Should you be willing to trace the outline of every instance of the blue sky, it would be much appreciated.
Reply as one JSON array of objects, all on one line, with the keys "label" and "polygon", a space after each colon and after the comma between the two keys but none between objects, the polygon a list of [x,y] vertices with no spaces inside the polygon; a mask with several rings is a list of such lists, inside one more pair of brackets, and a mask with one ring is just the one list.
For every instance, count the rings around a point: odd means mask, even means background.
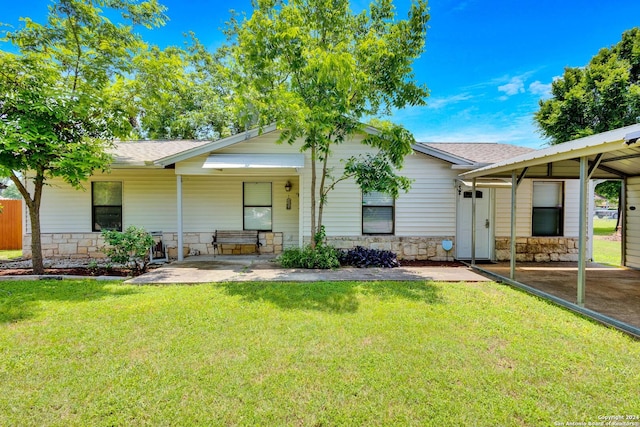
[{"label": "blue sky", "polygon": [[[538,100],[547,96],[553,78],[561,76],[565,67],[584,66],[600,49],[617,43],[624,31],[640,24],[640,0],[431,0],[429,4],[431,17],[427,34],[426,51],[415,64],[415,73],[418,81],[426,84],[431,93],[427,106],[396,111],[390,119],[407,127],[420,142],[500,142],[539,148],[547,143],[538,136],[532,115],[538,108]],[[170,20],[165,27],[142,33],[146,41],[164,46],[182,44],[182,33],[193,30],[204,44],[214,49],[224,38],[220,30],[229,16],[229,9],[251,13],[250,0],[221,2],[206,0],[159,0],[167,7]],[[19,25],[18,17],[28,16],[37,21],[44,21],[49,0],[1,0],[0,22]],[[405,16],[411,0],[394,0],[401,18]],[[365,8],[369,1],[352,1],[354,10]]]}]

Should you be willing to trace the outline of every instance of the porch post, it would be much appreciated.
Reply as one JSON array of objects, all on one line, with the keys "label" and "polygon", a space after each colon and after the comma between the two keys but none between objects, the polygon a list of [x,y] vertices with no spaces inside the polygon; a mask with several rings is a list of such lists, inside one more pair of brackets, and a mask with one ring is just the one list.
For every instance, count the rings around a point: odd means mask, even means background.
[{"label": "porch post", "polygon": [[585,273],[586,267],[586,242],[587,220],[587,206],[588,176],[588,157],[580,157],[580,178],[579,223],[578,273],[577,294],[577,306],[584,307],[585,301],[585,291],[586,277]]},{"label": "porch post", "polygon": [[298,228],[299,238],[298,247],[303,249],[304,245],[304,192],[305,190],[303,176],[300,172],[298,175],[298,198],[299,202],[298,209]]},{"label": "porch post", "polygon": [[182,207],[182,178],[181,174],[176,176],[177,180],[177,246],[178,244],[177,250],[178,260],[180,261],[184,260],[183,245],[183,230]]},{"label": "porch post", "polygon": [[510,279],[515,281],[516,261],[516,248],[517,250],[516,241],[516,235],[517,233],[516,226],[517,190],[518,184],[517,179],[517,175],[515,169],[512,172],[511,202],[510,235]]},{"label": "porch post", "polygon": [[472,228],[471,245],[471,265],[475,265],[476,245],[476,178],[473,178],[472,183],[472,225],[471,230]]},{"label": "porch post", "polygon": [[618,220],[621,227],[621,266],[627,266],[627,249],[626,245],[627,223],[627,177],[624,177],[621,183],[621,187],[619,199],[619,218]]}]

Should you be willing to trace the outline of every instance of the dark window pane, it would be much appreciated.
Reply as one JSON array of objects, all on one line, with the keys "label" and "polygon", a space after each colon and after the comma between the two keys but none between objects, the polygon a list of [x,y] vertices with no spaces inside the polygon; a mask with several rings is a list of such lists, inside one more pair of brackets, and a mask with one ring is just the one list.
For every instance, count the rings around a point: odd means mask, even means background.
[{"label": "dark window pane", "polygon": [[532,235],[537,236],[558,236],[562,235],[562,231],[561,227],[562,221],[562,210],[559,208],[537,208],[533,207]]},{"label": "dark window pane", "polygon": [[122,231],[122,210],[121,206],[94,206],[94,222],[93,231],[114,230]]}]

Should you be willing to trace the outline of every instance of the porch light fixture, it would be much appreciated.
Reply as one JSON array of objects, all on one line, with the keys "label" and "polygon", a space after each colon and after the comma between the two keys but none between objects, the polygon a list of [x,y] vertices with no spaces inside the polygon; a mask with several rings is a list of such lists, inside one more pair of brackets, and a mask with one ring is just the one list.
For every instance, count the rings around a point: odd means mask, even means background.
[{"label": "porch light fixture", "polygon": [[290,181],[287,181],[285,185],[285,188],[286,192],[290,192],[292,188],[292,183],[291,185]]}]

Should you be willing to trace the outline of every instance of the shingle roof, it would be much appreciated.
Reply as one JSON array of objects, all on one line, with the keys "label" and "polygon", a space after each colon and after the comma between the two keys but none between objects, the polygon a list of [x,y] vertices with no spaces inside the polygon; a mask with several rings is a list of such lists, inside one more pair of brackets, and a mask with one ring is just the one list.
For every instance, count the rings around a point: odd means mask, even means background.
[{"label": "shingle roof", "polygon": [[141,166],[152,166],[154,161],[182,152],[186,150],[204,145],[212,141],[180,140],[145,140],[143,141],[130,141],[116,142],[114,148],[108,151],[114,156],[114,165]]},{"label": "shingle roof", "polygon": [[423,146],[432,148],[466,160],[474,164],[492,164],[503,160],[530,152],[535,150],[527,147],[498,143],[479,143],[475,142],[471,143],[458,142],[454,143],[426,143],[422,142],[417,144]]}]

